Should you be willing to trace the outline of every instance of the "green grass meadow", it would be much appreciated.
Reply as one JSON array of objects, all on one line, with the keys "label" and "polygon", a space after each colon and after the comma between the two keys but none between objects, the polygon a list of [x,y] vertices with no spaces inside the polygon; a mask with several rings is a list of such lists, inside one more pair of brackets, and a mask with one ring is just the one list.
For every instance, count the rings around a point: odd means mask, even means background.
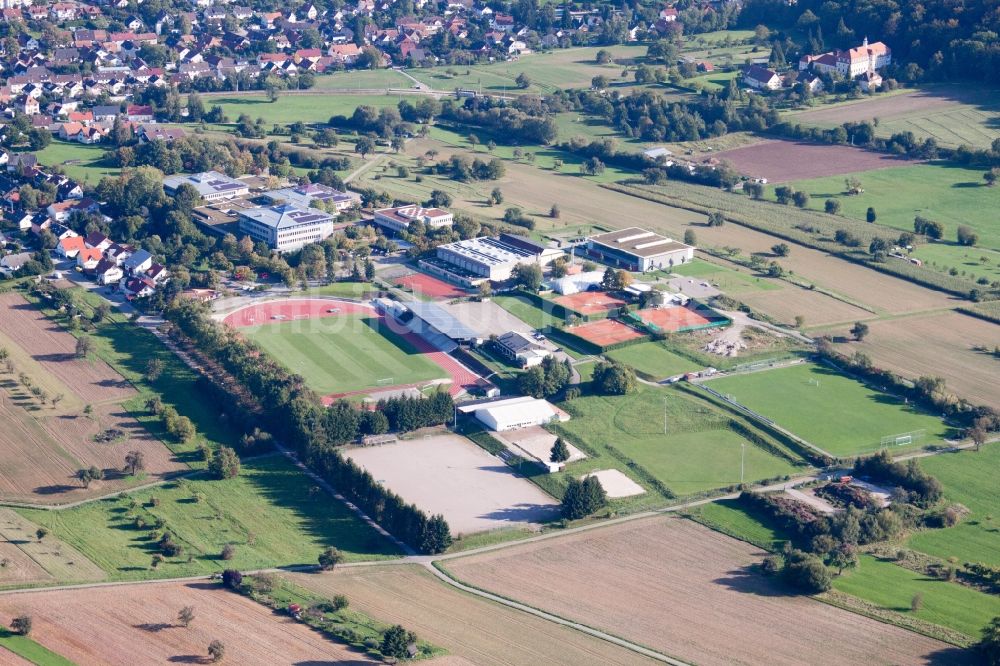
[{"label": "green grass meadow", "polygon": [[271,102],[262,92],[248,93],[206,98],[206,106],[220,106],[233,124],[243,112],[253,120],[262,118],[267,127],[275,123],[284,125],[299,121],[310,123],[325,123],[334,115],[351,115],[358,106],[367,105],[379,108],[397,105],[402,96],[397,95],[349,95],[334,93],[328,95],[318,94],[289,94],[281,95],[276,102]]},{"label": "green grass meadow", "polygon": [[692,510],[688,517],[717,531],[755,545],[769,551],[780,551],[789,536],[778,526],[765,516],[750,516],[736,500],[729,500],[720,500],[702,505]]},{"label": "green grass meadow", "polygon": [[3,662],[3,654],[5,650],[12,652],[30,663],[40,666],[73,666],[74,662],[63,657],[34,641],[30,637],[17,635],[0,626],[0,662]]},{"label": "green grass meadow", "polygon": [[690,262],[673,267],[671,273],[693,279],[697,282],[706,281],[715,286],[728,295],[734,295],[756,291],[768,291],[782,289],[782,284],[776,280],[757,276],[744,271],[719,265],[697,258]]},{"label": "green grass meadow", "polygon": [[643,375],[658,381],[676,375],[701,369],[700,365],[687,358],[674,353],[660,343],[651,341],[614,350],[604,355],[630,366]]},{"label": "green grass meadow", "polygon": [[[562,405],[573,417],[557,427],[573,441],[600,455],[569,465],[567,472],[578,474],[614,466],[634,477],[627,465],[611,454],[609,444],[642,467],[677,495],[687,495],[740,483],[741,454],[745,453],[744,461],[745,481],[749,482],[797,472],[797,466],[752,444],[728,428],[728,417],[707,404],[674,389],[663,389],[641,386],[636,393],[624,396],[584,396]],[[664,435],[664,416],[667,427]]]},{"label": "green grass meadow", "polygon": [[824,367],[809,363],[711,380],[706,385],[767,417],[813,444],[836,456],[851,456],[879,450],[881,437],[920,430],[926,430],[925,438],[910,447],[937,442],[950,434],[950,429],[939,418],[918,412],[898,399],[869,388],[862,383]]},{"label": "green grass meadow", "polygon": [[983,450],[939,455],[920,460],[921,467],[942,482],[947,501],[961,503],[971,510],[971,515],[955,527],[917,532],[909,539],[909,548],[945,559],[954,556],[962,563],[977,562],[1000,567],[1000,483],[997,478],[1000,467],[1000,443],[984,445]]},{"label": "green grass meadow", "polygon": [[[274,455],[244,462],[239,477],[225,480],[189,479],[121,497],[102,500],[64,511],[22,510],[24,516],[76,548],[116,580],[132,580],[208,574],[227,568],[248,569],[315,563],[318,554],[328,545],[341,549],[350,561],[381,559],[397,555],[395,548],[359,519],[342,504],[320,490],[312,491],[312,482],[282,456]],[[169,558],[154,571],[150,565],[156,549],[151,534],[158,518],[184,549],[181,557]],[[219,555],[226,544],[234,544],[237,554],[227,562]],[[145,526],[137,526],[136,519],[144,520]],[[139,503],[132,507],[132,497]]]},{"label": "green grass meadow", "polygon": [[391,378],[391,384],[410,384],[441,378],[447,374],[425,355],[421,354],[402,338],[388,330],[377,318],[362,316],[343,316],[273,323],[243,329],[243,333],[292,371],[303,376],[310,387],[322,394],[343,393],[371,388],[378,385],[379,380]]},{"label": "green grass meadow", "polygon": [[[835,176],[796,182],[792,187],[810,193],[811,207],[822,210],[826,198],[840,201],[842,215],[864,221],[868,207],[874,207],[877,214],[877,224],[912,232],[914,217],[918,215],[943,223],[945,230],[944,240],[955,242],[958,225],[969,226],[978,232],[980,246],[1000,250],[1000,220],[993,214],[1000,199],[1000,188],[987,186],[983,178],[984,170],[967,168],[939,162],[886,168],[843,176]],[[845,177],[855,176],[862,184],[865,193],[855,196],[846,196]]]},{"label": "green grass meadow", "polygon": [[107,148],[99,144],[87,145],[54,139],[49,145],[36,153],[39,163],[48,166],[60,166],[69,176],[95,187],[101,179],[106,176],[116,177],[120,174],[121,169],[105,161],[104,156]]},{"label": "green grass meadow", "polygon": [[[843,575],[834,578],[834,589],[864,599],[884,608],[931,623],[956,630],[978,640],[982,629],[992,618],[1000,615],[1000,597],[984,593],[952,582],[931,578],[869,555],[861,555],[858,569],[845,571]],[[915,611],[911,610],[911,602],[916,594],[921,594],[923,598],[922,608]]]}]

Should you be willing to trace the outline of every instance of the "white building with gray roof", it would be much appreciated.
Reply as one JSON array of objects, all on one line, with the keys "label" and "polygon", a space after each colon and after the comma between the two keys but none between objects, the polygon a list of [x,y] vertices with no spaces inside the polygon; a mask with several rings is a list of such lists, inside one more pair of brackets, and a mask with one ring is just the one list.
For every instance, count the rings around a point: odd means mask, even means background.
[{"label": "white building with gray roof", "polygon": [[178,188],[185,184],[192,186],[205,201],[215,201],[247,195],[250,191],[247,183],[215,171],[211,171],[195,174],[179,174],[165,178],[163,184],[165,192],[169,195],[175,194]]},{"label": "white building with gray roof", "polygon": [[256,241],[262,241],[271,248],[280,251],[296,250],[307,244],[321,241],[333,234],[335,218],[328,214],[316,209],[304,209],[291,204],[279,204],[274,206],[255,208],[238,211],[239,230]]}]

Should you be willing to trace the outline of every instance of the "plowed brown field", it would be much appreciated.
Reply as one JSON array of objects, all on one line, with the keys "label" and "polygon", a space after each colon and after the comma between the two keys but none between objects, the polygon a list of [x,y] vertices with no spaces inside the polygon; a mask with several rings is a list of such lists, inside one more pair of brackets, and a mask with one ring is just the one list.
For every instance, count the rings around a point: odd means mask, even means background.
[{"label": "plowed brown field", "polygon": [[723,664],[923,664],[958,659],[958,652],[946,644],[809,599],[787,595],[749,568],[765,555],[759,549],[679,518],[655,518],[552,540],[542,541],[447,562],[447,569],[464,581],[558,615],[602,629],[698,665]]},{"label": "plowed brown field", "polygon": [[330,574],[294,574],[290,577],[297,583],[324,595],[345,594],[354,607],[383,622],[403,624],[431,642],[446,648],[453,654],[479,666],[501,666],[539,664],[609,665],[648,664],[653,662],[625,649],[535,617],[458,591],[437,580],[420,566],[403,566],[344,568]]},{"label": "plowed brown field", "polygon": [[[8,401],[0,409],[0,455],[4,461],[0,468],[0,499],[36,503],[66,503],[111,492],[139,483],[139,479],[121,474],[126,453],[134,449],[145,454],[146,482],[162,478],[187,468],[162,442],[154,438],[118,404],[102,404],[94,406],[92,415],[88,417],[81,414],[35,415]],[[105,472],[105,479],[84,488],[72,477],[77,470],[94,464]],[[125,433],[124,438],[108,443],[96,443],[92,436],[108,429],[119,429]]]},{"label": "plowed brown field", "polygon": [[[131,666],[135,664],[208,663],[207,646],[216,638],[226,644],[225,664],[274,666],[286,664],[343,664],[348,666],[375,663],[365,655],[330,641],[308,627],[241,596],[210,583],[149,583],[149,584],[29,593],[0,596],[0,620],[6,625],[15,614],[28,613],[33,617],[32,639],[81,666]],[[177,614],[185,605],[194,607],[195,618],[187,629],[177,625]]]},{"label": "plowed brown field", "polygon": [[716,153],[714,159],[728,162],[738,171],[751,177],[765,178],[774,183],[852,173],[910,164],[914,161],[883,153],[878,153],[847,145],[834,145],[814,144],[780,140],[771,140]]},{"label": "plowed brown field", "polygon": [[0,294],[0,309],[4,313],[0,320],[0,330],[81,398],[90,403],[112,400],[120,400],[134,395],[135,391],[121,376],[105,363],[97,359],[79,359],[75,357],[76,339],[57,324],[47,319],[44,314],[17,293]]}]

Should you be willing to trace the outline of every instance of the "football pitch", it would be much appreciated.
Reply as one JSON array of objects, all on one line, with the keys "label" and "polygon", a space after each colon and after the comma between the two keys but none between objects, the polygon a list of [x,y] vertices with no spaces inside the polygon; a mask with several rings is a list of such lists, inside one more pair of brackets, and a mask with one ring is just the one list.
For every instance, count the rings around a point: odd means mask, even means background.
[{"label": "football pitch", "polygon": [[940,441],[952,433],[941,419],[915,410],[901,400],[868,387],[857,381],[828,368],[812,364],[803,364],[711,380],[706,385],[764,416],[835,456],[850,456],[878,451],[883,437],[921,431],[924,435],[907,445],[891,445],[890,451],[910,449]]},{"label": "football pitch", "polygon": [[302,376],[310,387],[322,395],[345,393],[390,385],[412,384],[446,377],[446,372],[425,355],[418,352],[405,339],[389,330],[375,317],[359,315],[294,320],[245,328],[242,333],[291,370]]}]

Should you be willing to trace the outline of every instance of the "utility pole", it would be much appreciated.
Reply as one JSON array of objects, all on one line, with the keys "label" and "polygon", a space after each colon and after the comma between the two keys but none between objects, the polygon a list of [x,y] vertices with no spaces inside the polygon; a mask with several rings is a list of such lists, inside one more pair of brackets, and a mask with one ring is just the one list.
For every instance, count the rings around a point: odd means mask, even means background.
[{"label": "utility pole", "polygon": [[664,397],[664,435],[667,435],[667,427],[668,423],[667,410],[667,399],[668,398]]},{"label": "utility pole", "polygon": [[745,442],[741,442],[741,474],[740,481],[742,486],[744,480],[744,472],[745,450],[746,446]]}]

